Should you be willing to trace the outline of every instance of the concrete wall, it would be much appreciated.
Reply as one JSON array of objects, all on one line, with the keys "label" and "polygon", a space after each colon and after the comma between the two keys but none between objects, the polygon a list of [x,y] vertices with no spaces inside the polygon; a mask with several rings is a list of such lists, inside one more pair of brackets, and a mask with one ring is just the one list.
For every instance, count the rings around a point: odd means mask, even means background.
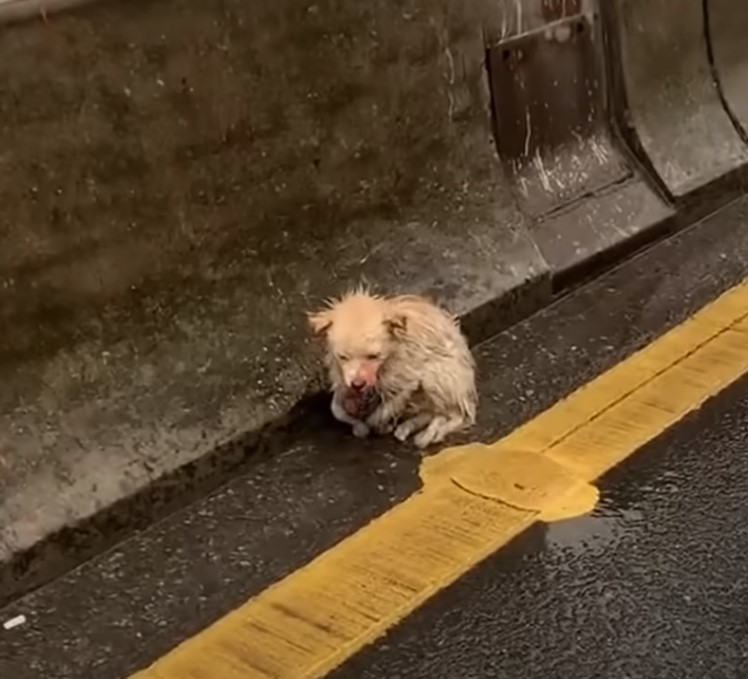
[{"label": "concrete wall", "polygon": [[[309,250],[351,221],[390,216],[436,192],[453,191],[465,183],[486,180],[493,160],[482,90],[480,16],[488,2],[304,3],[282,0],[267,3],[225,2],[122,2],[12,28],[0,37],[0,273],[4,294],[0,321],[4,328],[0,366],[53,352],[101,328],[100,316],[115,313],[112,305],[138,306],[143,297],[179,296],[191,285],[190,299],[238,276],[249,286],[267,286],[265,264],[276,261],[276,286],[305,289],[305,278],[325,274],[330,262],[318,262]],[[300,279],[284,266],[306,251],[315,268]]]},{"label": "concrete wall", "polygon": [[[547,271],[503,181],[492,138],[484,62],[484,31],[501,7],[488,0],[322,1],[131,0],[97,4],[12,26],[0,34],[0,405],[0,459],[8,473],[0,476],[0,561],[5,561],[192,462],[227,441],[275,420],[308,391],[316,388],[317,355],[309,346],[303,311],[364,277],[388,289],[430,292],[457,311],[473,308],[519,286],[545,283]],[[0,591],[27,586],[45,570],[44,558],[24,559],[9,580],[0,578]],[[225,470],[252,450],[219,456]],[[173,485],[162,499],[167,505],[174,495]]]}]

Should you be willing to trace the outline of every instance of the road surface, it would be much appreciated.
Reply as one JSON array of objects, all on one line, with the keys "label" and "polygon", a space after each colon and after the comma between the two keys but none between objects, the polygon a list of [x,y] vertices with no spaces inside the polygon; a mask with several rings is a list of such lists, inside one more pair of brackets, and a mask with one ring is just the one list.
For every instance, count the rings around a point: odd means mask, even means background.
[{"label": "road surface", "polygon": [[[371,646],[341,638],[329,643],[333,628],[317,629],[317,639],[329,652],[320,667],[338,679],[495,677],[621,679],[632,677],[735,679],[748,673],[748,389],[746,345],[732,346],[730,360],[715,360],[715,371],[703,370],[705,405],[695,401],[622,454],[620,463],[594,480],[600,498],[589,516],[547,524],[533,521],[473,567],[467,550],[452,585],[442,575],[424,596],[402,593],[404,603],[387,634],[371,633]],[[267,601],[269,585],[302,582],[304,566],[325,552],[339,555],[343,538],[368,534],[371,520],[406,506],[420,486],[418,451],[382,440],[358,441],[332,423],[324,406],[273,450],[258,455],[251,472],[1,611],[0,623],[24,615],[24,624],[0,632],[0,676],[23,679],[123,679],[142,669],[146,678],[175,678],[172,649],[187,639],[182,676],[216,679],[315,676],[301,649],[288,646],[288,655],[300,658],[296,671],[281,673],[238,648],[232,658],[211,656],[223,633],[201,634],[214,621],[236,635],[225,615]],[[492,443],[506,437],[524,423],[542,422],[544,411],[585,384],[595,385],[613,369],[630,375],[627,359],[685,322],[727,290],[740,288],[748,260],[748,218],[744,201],[634,259],[476,349],[482,401],[480,421],[460,442]],[[681,385],[671,373],[667,399],[676,399],[692,387],[686,370]],[[271,633],[264,613],[244,630],[244,638]],[[714,323],[713,341],[740,332],[722,320]],[[425,561],[420,576],[427,583],[439,560]],[[309,621],[289,621],[292,636]],[[213,672],[197,673],[206,661]],[[732,309],[734,324],[744,309]],[[308,592],[299,584],[299,601]],[[371,602],[384,592],[370,591]]]}]

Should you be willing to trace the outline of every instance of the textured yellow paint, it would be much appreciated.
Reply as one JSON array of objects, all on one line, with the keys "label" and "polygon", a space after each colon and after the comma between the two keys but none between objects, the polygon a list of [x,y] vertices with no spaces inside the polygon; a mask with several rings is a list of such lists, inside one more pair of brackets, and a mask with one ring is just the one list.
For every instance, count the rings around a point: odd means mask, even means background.
[{"label": "textured yellow paint", "polygon": [[427,460],[422,467],[423,490],[174,650],[135,677],[147,679],[312,679],[326,674],[534,522],[557,520],[591,511],[597,500],[597,491],[591,484],[596,478],[654,438],[748,370],[748,283],[729,291],[687,321],[503,439],[491,445],[473,444],[447,450]]}]

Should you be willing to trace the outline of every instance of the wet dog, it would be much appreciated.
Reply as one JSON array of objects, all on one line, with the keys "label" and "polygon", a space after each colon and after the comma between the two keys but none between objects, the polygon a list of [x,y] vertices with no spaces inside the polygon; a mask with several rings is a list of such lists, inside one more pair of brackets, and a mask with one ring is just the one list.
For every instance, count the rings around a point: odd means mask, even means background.
[{"label": "wet dog", "polygon": [[371,430],[380,434],[393,432],[397,439],[404,441],[412,436],[415,444],[421,448],[442,441],[446,436],[474,424],[478,399],[475,383],[475,366],[470,350],[455,318],[424,298],[410,295],[386,297],[371,294],[364,290],[355,290],[332,302],[326,308],[308,315],[313,332],[326,338],[326,361],[333,392],[331,409],[335,417],[352,425],[356,436],[367,436]]}]

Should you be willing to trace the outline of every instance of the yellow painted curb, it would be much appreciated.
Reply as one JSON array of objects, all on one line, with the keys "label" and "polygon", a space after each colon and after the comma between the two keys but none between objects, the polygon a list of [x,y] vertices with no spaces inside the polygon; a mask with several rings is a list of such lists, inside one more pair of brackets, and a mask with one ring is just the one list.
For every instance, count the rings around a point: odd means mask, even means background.
[{"label": "yellow painted curb", "polygon": [[598,492],[590,483],[748,371],[748,283],[734,288],[676,328],[498,442],[489,445],[475,444],[449,449],[425,461],[422,469],[423,489],[291,575],[272,586],[136,675],[138,679],[308,679],[324,676],[534,522],[558,520],[589,512],[597,502]]}]

